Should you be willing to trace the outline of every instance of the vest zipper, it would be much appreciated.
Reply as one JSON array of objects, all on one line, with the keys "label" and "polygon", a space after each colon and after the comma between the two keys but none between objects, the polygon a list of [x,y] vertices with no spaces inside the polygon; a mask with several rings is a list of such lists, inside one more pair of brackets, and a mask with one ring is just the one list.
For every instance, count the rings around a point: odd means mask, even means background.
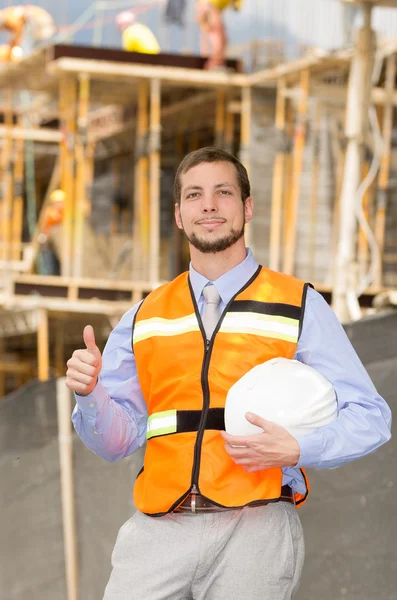
[{"label": "vest zipper", "polygon": [[208,374],[212,345],[211,340],[205,340],[205,352],[201,376],[201,381],[203,392],[204,403],[198,430],[198,434],[196,440],[194,452],[194,463],[192,475],[192,482],[191,493],[199,493],[198,478],[200,466],[201,452],[201,447],[205,429],[204,425],[208,414],[210,399],[209,395]]},{"label": "vest zipper", "polygon": [[194,451],[194,455],[190,493],[195,494],[200,494],[198,480],[201,456],[201,447],[205,429],[205,424],[209,408],[210,398],[208,378],[208,374],[211,354],[215,336],[219,328],[224,316],[233,302],[236,296],[244,291],[257,277],[263,268],[259,265],[255,273],[246,283],[231,299],[224,310],[212,335],[211,340],[207,340],[205,336],[205,332],[202,324],[197,305],[189,278],[188,283],[193,304],[203,337],[204,343],[204,357],[201,375],[201,381],[203,392],[203,407],[197,434]]}]

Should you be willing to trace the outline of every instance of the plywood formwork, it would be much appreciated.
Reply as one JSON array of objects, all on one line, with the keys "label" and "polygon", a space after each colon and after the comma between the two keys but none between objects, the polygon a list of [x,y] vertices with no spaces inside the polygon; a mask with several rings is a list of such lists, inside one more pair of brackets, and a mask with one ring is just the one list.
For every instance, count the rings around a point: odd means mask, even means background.
[{"label": "plywood formwork", "polygon": [[[172,228],[172,191],[168,181],[185,153],[202,145],[216,145],[238,154],[250,174],[258,219],[249,227],[248,240],[260,262],[310,279],[328,298],[332,288],[333,259],[332,242],[327,250],[320,242],[335,235],[338,205],[338,185],[325,197],[319,186],[324,174],[324,155],[331,152],[334,171],[343,173],[343,143],[336,129],[325,146],[320,140],[324,120],[343,123],[348,73],[353,54],[351,49],[332,52],[325,56],[315,55],[251,74],[242,73],[238,62],[230,60],[228,72],[205,72],[202,58],[169,55],[149,56],[104,49],[60,45],[41,50],[20,62],[0,67],[0,85],[6,92],[1,102],[5,125],[0,125],[1,162],[5,179],[2,206],[2,240],[0,304],[3,311],[30,311],[41,316],[38,320],[39,371],[44,379],[50,370],[49,349],[56,336],[51,324],[63,323],[65,314],[82,328],[88,313],[115,323],[122,313],[157,285],[180,272],[186,258],[179,233]],[[114,207],[108,219],[109,233],[98,233],[93,225],[96,198],[94,174],[95,165],[104,160],[113,161],[113,182],[121,182],[120,160],[125,161],[130,182],[131,205],[124,209]],[[61,276],[49,278],[34,273],[40,226],[51,190],[59,186],[67,193],[63,225],[55,231],[54,241],[61,259]],[[36,146],[36,165],[46,180],[36,229],[26,244],[21,235],[21,147],[30,139]],[[372,89],[372,99],[384,112],[385,134],[397,96],[390,84],[390,75]],[[397,50],[397,43],[389,42],[380,49],[380,56],[390,64]],[[363,296],[364,301],[384,289],[381,273],[375,285]],[[28,92],[30,107],[37,117],[27,124],[28,107],[20,94]],[[14,149],[18,157],[12,177],[9,159]],[[362,256],[367,252],[365,239],[360,240]],[[105,251],[109,263],[106,268],[100,257]],[[381,189],[387,188],[387,176],[383,174]],[[383,173],[388,169],[384,158]]]}]

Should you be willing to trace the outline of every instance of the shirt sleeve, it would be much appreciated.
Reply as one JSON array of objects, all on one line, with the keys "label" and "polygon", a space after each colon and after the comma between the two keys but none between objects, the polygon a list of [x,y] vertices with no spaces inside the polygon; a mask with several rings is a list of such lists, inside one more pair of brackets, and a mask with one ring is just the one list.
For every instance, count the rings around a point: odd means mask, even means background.
[{"label": "shirt sleeve", "polygon": [[148,411],[143,397],[138,378],[135,359],[132,349],[132,323],[139,305],[126,312],[108,338],[102,357],[102,369],[96,386],[92,393],[83,397],[75,394],[76,405],[72,415],[72,420],[77,433],[87,447],[103,459],[112,462],[119,460],[131,454],[141,447],[145,441]]},{"label": "shirt sleeve", "polygon": [[296,437],[300,447],[300,458],[296,467],[334,468],[372,452],[391,438],[391,411],[384,399],[378,394],[369,376],[335,314],[320,294],[309,288],[306,300],[305,312],[301,336],[299,341],[295,358],[319,371],[333,384],[337,396],[338,416],[334,421],[318,429],[310,435]]}]

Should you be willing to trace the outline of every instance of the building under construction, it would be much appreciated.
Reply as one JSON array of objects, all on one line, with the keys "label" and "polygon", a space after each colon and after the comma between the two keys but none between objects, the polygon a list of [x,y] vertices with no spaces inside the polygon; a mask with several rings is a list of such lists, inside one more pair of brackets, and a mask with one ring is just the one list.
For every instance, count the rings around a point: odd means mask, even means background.
[{"label": "building under construction", "polygon": [[[57,44],[39,49],[22,60],[0,65],[0,167],[2,175],[0,206],[0,397],[26,389],[37,395],[31,380],[37,379],[54,392],[53,377],[63,377],[70,354],[81,345],[83,326],[93,324],[101,347],[123,313],[161,283],[172,278],[189,266],[187,243],[174,223],[173,177],[185,153],[203,146],[217,146],[237,155],[249,171],[256,214],[247,231],[248,243],[259,263],[310,281],[333,305],[342,322],[356,321],[397,305],[397,223],[396,68],[397,38],[376,42],[371,31],[371,2],[363,3],[363,24],[355,45],[327,52],[312,52],[294,60],[274,63],[274,44],[262,45],[263,67],[247,74],[240,59],[229,59],[227,71],[207,71],[202,57],[164,53],[153,56],[97,47]],[[62,219],[45,232],[45,223],[55,189],[64,191]],[[69,555],[68,598],[75,600],[77,557]],[[390,339],[386,358],[395,361],[396,351]],[[12,598],[22,598],[25,591],[14,590]],[[44,391],[40,401],[51,406]],[[397,7],[397,2],[376,3]],[[95,599],[85,591],[84,600]]]},{"label": "building under construction", "polygon": [[[250,74],[242,73],[239,61],[230,61],[228,72],[203,71],[203,59],[173,55],[139,55],[122,51],[62,45],[45,48],[16,63],[3,65],[0,71],[3,123],[1,127],[3,181],[1,207],[1,326],[4,346],[1,372],[3,380],[12,377],[11,386],[37,375],[45,381],[51,373],[64,373],[64,345],[75,345],[88,314],[106,335],[117,318],[151,289],[185,269],[188,261],[185,243],[173,222],[172,180],[176,169],[185,152],[210,144],[235,152],[248,169],[257,213],[248,233],[250,245],[261,264],[305,278],[330,299],[332,292],[356,297],[352,303],[354,314],[343,314],[345,321],[373,303],[373,297],[397,286],[397,213],[393,176],[397,158],[393,146],[393,110],[395,102],[395,57],[397,42],[388,42],[377,48],[349,49],[301,59]],[[341,198],[351,178],[351,165],[346,158],[353,138],[361,154],[360,164],[361,198],[353,194],[352,250],[342,287],[338,281],[338,246],[344,224]],[[376,81],[364,81],[373,100],[375,123],[368,132],[363,117],[358,125],[345,119],[361,81],[352,80],[352,63],[359,69],[371,53],[377,67]],[[43,269],[41,234],[51,192],[60,187],[65,193],[63,221],[51,229],[50,248],[60,263],[56,276]],[[361,128],[362,135],[349,135],[352,126]]]}]

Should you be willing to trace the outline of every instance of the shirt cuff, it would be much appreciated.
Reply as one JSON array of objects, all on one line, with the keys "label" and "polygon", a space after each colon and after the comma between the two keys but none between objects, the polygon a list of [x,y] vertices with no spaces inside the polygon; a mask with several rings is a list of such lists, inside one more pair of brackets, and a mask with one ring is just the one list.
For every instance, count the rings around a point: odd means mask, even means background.
[{"label": "shirt cuff", "polygon": [[85,415],[94,417],[99,412],[100,412],[105,402],[109,399],[109,395],[99,378],[97,384],[92,393],[85,396],[81,396],[75,393],[75,397],[78,408]]},{"label": "shirt cuff", "polygon": [[306,436],[294,436],[300,447],[300,458],[295,468],[305,468],[316,467],[321,463],[321,459],[324,449],[324,435],[319,431],[318,431]]}]

